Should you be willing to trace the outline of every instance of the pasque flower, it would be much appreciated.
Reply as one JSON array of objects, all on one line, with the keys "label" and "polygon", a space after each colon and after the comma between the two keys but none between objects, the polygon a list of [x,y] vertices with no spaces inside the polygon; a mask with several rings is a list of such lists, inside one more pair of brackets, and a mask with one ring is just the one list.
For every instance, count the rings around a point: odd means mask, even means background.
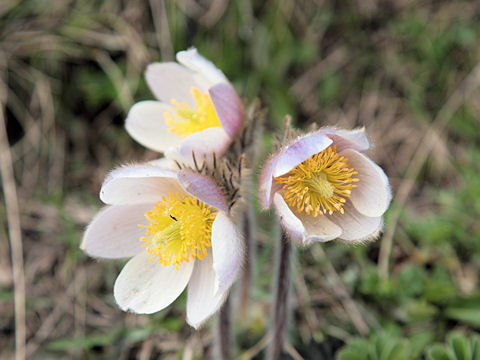
[{"label": "pasque flower", "polygon": [[126,129],[133,138],[146,147],[160,152],[178,154],[185,157],[190,155],[193,150],[198,154],[223,154],[232,140],[241,129],[244,115],[243,105],[238,95],[223,73],[210,62],[199,54],[195,48],[178,52],[176,56],[179,63],[172,62],[156,63],[150,64],[146,71],[146,80],[148,85],[158,101],[141,101],[134,105],[129,112],[126,121]]},{"label": "pasque flower", "polygon": [[370,145],[364,129],[350,130],[322,129],[294,139],[269,158],[261,174],[259,198],[263,207],[268,208],[273,204],[285,229],[294,240],[307,244],[313,241],[327,241],[337,238],[345,241],[356,242],[366,241],[375,237],[383,227],[383,215],[387,209],[391,199],[391,193],[388,180],[382,169],[361,152],[368,149]]},{"label": "pasque flower", "polygon": [[186,312],[188,324],[197,327],[219,309],[225,299],[242,262],[242,243],[239,233],[229,216],[230,203],[213,178],[188,168],[174,170],[164,166],[168,160],[157,162],[121,167],[111,172],[102,185],[100,199],[108,205],[93,220],[86,230],[81,247],[91,256],[106,258],[131,258],[121,271],[114,285],[114,296],[120,308],[142,314],[149,314],[162,310],[170,304],[188,287]]}]

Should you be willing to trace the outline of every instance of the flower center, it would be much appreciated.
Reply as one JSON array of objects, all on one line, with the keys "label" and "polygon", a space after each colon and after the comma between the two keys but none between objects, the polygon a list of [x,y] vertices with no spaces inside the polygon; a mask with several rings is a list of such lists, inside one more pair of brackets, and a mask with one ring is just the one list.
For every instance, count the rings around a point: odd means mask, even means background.
[{"label": "flower center", "polygon": [[199,90],[193,87],[191,89],[196,104],[193,110],[187,103],[180,103],[174,99],[170,100],[174,107],[171,112],[164,112],[165,122],[169,128],[168,130],[173,133],[184,138],[192,134],[206,129],[212,127],[222,127],[212,101],[208,93],[203,93]]},{"label": "flower center", "polygon": [[348,164],[348,159],[339,155],[336,151],[336,146],[331,146],[321,152],[312,156],[297,166],[289,172],[279,177],[275,178],[276,183],[282,185],[282,190],[284,198],[288,205],[297,208],[298,212],[303,212],[316,216],[339,211],[342,215],[344,212],[343,207],[346,201],[351,195],[351,189],[357,186],[355,183],[360,180],[353,176],[359,173]]},{"label": "flower center", "polygon": [[168,198],[164,197],[155,205],[154,209],[145,213],[149,226],[139,225],[146,228],[146,236],[141,238],[148,253],[152,255],[150,262],[157,256],[159,264],[166,266],[173,264],[178,268],[183,261],[189,262],[190,258],[195,259],[203,259],[207,254],[207,248],[211,246],[211,236],[213,220],[215,219],[216,213],[213,208],[193,197],[177,194],[168,193]]}]

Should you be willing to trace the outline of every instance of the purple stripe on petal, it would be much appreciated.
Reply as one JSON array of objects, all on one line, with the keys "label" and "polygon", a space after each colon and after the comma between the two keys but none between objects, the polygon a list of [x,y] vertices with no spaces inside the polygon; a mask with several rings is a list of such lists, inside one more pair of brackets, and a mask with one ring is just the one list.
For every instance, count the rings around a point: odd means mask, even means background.
[{"label": "purple stripe on petal", "polygon": [[216,208],[221,211],[228,212],[228,208],[226,200],[221,190],[215,182],[209,177],[190,170],[185,169],[178,172],[178,180],[183,189],[188,193],[205,203]]},{"label": "purple stripe on petal", "polygon": [[278,177],[287,173],[295,167],[313,155],[319,153],[331,145],[333,141],[325,135],[318,133],[314,133],[301,138],[289,146],[278,155],[277,163],[273,171],[273,176]]},{"label": "purple stripe on petal", "polygon": [[226,83],[220,83],[209,89],[209,93],[220,121],[229,138],[234,138],[242,127],[244,115],[244,109],[241,100],[232,86]]}]

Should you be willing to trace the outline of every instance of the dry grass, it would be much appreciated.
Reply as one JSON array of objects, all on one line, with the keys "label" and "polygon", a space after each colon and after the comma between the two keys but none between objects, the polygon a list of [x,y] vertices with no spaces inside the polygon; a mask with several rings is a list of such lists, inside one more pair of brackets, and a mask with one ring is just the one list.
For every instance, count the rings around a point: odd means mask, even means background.
[{"label": "dry grass", "polygon": [[[295,331],[288,351],[293,358],[331,355],[354,337],[386,329],[392,321],[404,337],[415,333],[415,326],[394,316],[395,301],[362,291],[365,271],[377,267],[387,285],[410,264],[427,271],[440,265],[453,278],[455,292],[465,297],[477,295],[478,253],[447,238],[436,247],[418,240],[409,222],[444,211],[436,193],[455,194],[455,189],[475,183],[462,171],[475,162],[480,135],[456,130],[464,126],[458,112],[469,111],[480,129],[478,94],[480,49],[478,19],[480,8],[475,2],[351,1],[194,1],[66,1],[46,0],[41,2],[8,0],[0,3],[0,113],[5,115],[10,148],[0,134],[3,196],[0,209],[0,332],[0,358],[13,358],[17,334],[16,356],[32,358],[156,358],[208,358],[211,353],[211,337],[208,326],[196,333],[185,325],[182,302],[153,317],[125,314],[116,307],[111,290],[122,263],[89,259],[78,248],[83,230],[101,206],[96,195],[106,172],[119,163],[153,158],[157,156],[134,143],[122,128],[124,116],[134,101],[151,97],[141,76],[149,61],[172,59],[175,51],[194,44],[223,69],[249,102],[258,95],[271,110],[264,144],[279,126],[284,113],[291,112],[300,127],[313,123],[349,128],[365,126],[375,146],[370,155],[388,172],[395,195],[394,205],[387,217],[385,235],[376,243],[360,249],[333,244],[301,252],[294,276]],[[258,219],[260,229],[253,299],[245,319],[237,321],[238,340],[236,353],[243,359],[257,356],[267,341],[263,334],[268,323],[272,241],[275,237],[271,218],[266,214]],[[430,330],[441,322],[446,328],[432,333],[440,342],[451,328],[474,331],[476,325],[456,319],[446,320],[441,303],[437,319],[421,326]],[[470,195],[472,213],[462,217],[467,225],[462,239],[478,239],[480,229],[467,217],[478,217],[478,191]],[[455,209],[467,206],[460,200],[450,205]],[[14,173],[9,175],[9,156]],[[22,233],[16,231],[18,219]]]}]

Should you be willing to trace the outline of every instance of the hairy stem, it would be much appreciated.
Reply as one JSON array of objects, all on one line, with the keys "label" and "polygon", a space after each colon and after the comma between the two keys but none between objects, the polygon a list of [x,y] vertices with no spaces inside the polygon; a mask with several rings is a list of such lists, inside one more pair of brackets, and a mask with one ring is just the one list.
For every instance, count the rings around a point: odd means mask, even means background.
[{"label": "hairy stem", "polygon": [[240,286],[239,303],[239,315],[241,318],[245,316],[249,298],[250,296],[250,291],[253,273],[253,260],[255,248],[252,227],[252,210],[250,206],[248,206],[243,213],[242,228],[244,236],[245,254],[245,258]]},{"label": "hairy stem", "polygon": [[231,359],[231,350],[232,346],[231,331],[231,316],[230,297],[228,296],[225,302],[220,310],[217,322],[216,347],[216,359],[223,360],[227,360]]},{"label": "hairy stem", "polygon": [[290,285],[291,260],[292,246],[289,238],[285,231],[282,229],[280,245],[280,251],[278,252],[277,269],[277,274],[275,280],[275,284],[274,315],[272,333],[272,340],[267,355],[267,359],[271,360],[275,360],[279,358],[283,348],[288,311],[288,297]]}]

